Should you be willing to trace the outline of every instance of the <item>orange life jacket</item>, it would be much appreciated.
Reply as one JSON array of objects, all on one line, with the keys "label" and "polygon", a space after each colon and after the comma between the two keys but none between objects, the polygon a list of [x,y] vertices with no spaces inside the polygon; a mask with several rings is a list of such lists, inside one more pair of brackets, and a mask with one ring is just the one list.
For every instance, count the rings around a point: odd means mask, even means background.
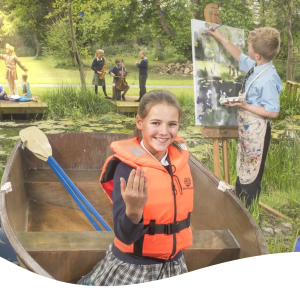
[{"label": "orange life jacket", "polygon": [[178,252],[191,246],[192,242],[192,232],[190,226],[190,217],[193,207],[193,182],[188,162],[189,154],[184,139],[177,138],[176,141],[182,144],[184,150],[181,151],[172,146],[167,147],[172,169],[172,175],[155,159],[140,146],[140,141],[136,138],[131,139],[113,142],[110,148],[116,153],[106,160],[100,178],[100,184],[112,202],[111,196],[114,172],[119,162],[121,161],[134,168],[140,167],[144,172],[148,179],[148,200],[143,210],[144,226],[143,234],[140,239],[131,245],[127,245],[123,243],[115,237],[114,243],[117,248],[125,253],[131,253],[137,256],[144,257],[151,257],[166,260],[175,256]]}]

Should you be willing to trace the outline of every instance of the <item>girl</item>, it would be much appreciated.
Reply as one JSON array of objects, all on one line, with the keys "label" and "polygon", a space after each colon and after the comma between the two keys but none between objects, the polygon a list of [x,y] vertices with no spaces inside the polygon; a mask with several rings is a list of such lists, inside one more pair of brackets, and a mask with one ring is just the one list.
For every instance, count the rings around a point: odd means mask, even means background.
[{"label": "girl", "polygon": [[178,101],[171,92],[160,90],[154,90],[144,95],[141,100],[136,118],[135,138],[126,140],[113,142],[110,148],[116,153],[107,159],[100,177],[100,184],[113,203],[113,215],[115,239],[108,249],[105,258],[96,265],[92,271],[81,279],[77,284],[88,285],[126,285],[151,281],[174,276],[188,272],[182,250],[192,246],[192,232],[190,226],[190,217],[193,206],[193,183],[188,161],[189,154],[184,140],[177,137],[182,112]]},{"label": "girl", "polygon": [[21,85],[22,93],[22,97],[17,100],[20,102],[27,102],[31,100],[35,100],[30,90],[30,86],[28,82],[27,81],[28,76],[27,74],[23,74],[22,77]]},{"label": "girl", "polygon": [[102,80],[101,78],[100,80],[99,75],[104,75],[101,73],[105,72],[105,69],[106,61],[104,57],[104,50],[100,49],[97,49],[95,53],[95,57],[90,68],[94,70],[94,74],[92,82],[92,85],[96,86],[95,87],[95,92],[97,95],[98,91],[98,86],[102,86],[102,89],[106,99],[110,99],[112,98],[108,96],[106,92],[105,77],[105,73]]}]

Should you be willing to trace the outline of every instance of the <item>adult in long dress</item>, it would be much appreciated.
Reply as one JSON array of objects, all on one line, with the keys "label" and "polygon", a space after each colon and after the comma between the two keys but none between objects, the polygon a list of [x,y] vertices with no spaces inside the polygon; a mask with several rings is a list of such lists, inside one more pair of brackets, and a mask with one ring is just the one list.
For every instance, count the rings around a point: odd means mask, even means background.
[{"label": "adult in long dress", "polygon": [[6,54],[0,54],[0,59],[1,59],[5,61],[6,69],[6,78],[8,82],[10,93],[10,95],[18,95],[18,86],[17,82],[18,76],[17,78],[16,64],[18,64],[21,69],[25,72],[29,71],[28,70],[21,62],[14,52],[14,47],[8,44],[6,44]]}]

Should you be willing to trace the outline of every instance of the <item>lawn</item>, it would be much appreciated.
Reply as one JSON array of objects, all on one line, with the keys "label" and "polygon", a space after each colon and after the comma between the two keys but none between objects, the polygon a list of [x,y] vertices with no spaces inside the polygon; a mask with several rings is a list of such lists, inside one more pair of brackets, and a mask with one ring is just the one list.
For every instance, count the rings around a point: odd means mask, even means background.
[{"label": "lawn", "polygon": [[[33,57],[20,57],[20,61],[28,68],[28,82],[31,84],[79,84],[80,82],[79,71],[76,69],[70,70],[55,68],[55,63],[51,57],[41,57],[40,59],[36,59]],[[164,65],[164,62],[160,61],[153,61],[149,60],[149,76],[147,81],[147,85],[171,85],[173,86],[184,85],[193,86],[193,76],[187,77],[164,75],[158,75],[153,69]],[[135,65],[136,57],[128,56],[122,56],[128,71],[128,79],[127,81],[129,85],[138,85],[138,69]],[[90,84],[92,83],[93,71],[88,67],[91,65],[93,57],[88,60],[84,60],[85,65],[86,83]],[[0,61],[2,64],[2,71],[0,75],[0,83],[5,84],[7,83],[5,77],[5,63]],[[116,57],[111,57],[107,56],[107,72],[115,65],[114,61]],[[106,84],[111,85],[113,80],[108,74],[106,77]],[[18,66],[17,68],[18,78],[18,82],[20,82],[22,71]]]}]

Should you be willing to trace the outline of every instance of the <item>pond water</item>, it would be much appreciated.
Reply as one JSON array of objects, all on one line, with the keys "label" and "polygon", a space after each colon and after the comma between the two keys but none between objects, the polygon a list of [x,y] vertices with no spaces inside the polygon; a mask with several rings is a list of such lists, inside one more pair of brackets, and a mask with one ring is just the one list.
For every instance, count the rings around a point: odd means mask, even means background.
[{"label": "pond water", "polygon": [[[19,137],[19,132],[20,130],[29,126],[36,126],[45,133],[48,134],[79,131],[84,132],[103,132],[126,133],[132,134],[135,124],[135,118],[113,113],[111,114],[103,115],[98,118],[91,118],[84,120],[71,120],[67,119],[49,120],[27,121],[4,121],[0,122],[0,178],[2,176],[7,160],[15,144]],[[187,141],[190,151],[196,158],[205,163],[212,155],[212,145],[211,140],[207,140],[201,139],[201,130],[200,126],[192,126],[185,128],[181,128],[178,135]]]},{"label": "pond water", "polygon": [[[24,121],[0,121],[0,178],[1,178],[8,158],[19,136],[19,132],[20,130],[29,126],[36,126],[45,133],[48,134],[79,131],[84,132],[103,132],[126,133],[132,134],[135,124],[135,118],[115,113],[110,113],[96,118],[80,119],[82,118],[72,119],[42,120]],[[205,164],[207,163],[211,168],[213,155],[212,148],[212,141],[210,140],[201,138],[201,126],[189,126],[185,128],[181,128],[178,135],[186,140],[190,151],[198,160]],[[300,130],[300,116],[294,116],[293,118],[276,123],[272,130],[272,139],[275,140],[285,135],[289,135],[292,139]]]}]

